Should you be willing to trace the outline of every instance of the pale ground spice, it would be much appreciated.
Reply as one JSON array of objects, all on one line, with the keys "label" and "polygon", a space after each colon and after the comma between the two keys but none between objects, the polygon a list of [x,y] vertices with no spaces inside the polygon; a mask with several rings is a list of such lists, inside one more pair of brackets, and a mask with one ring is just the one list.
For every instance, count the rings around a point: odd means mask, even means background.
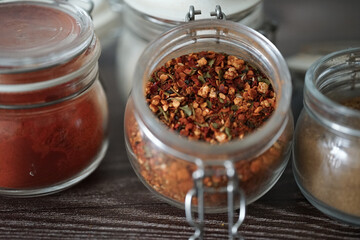
[{"label": "pale ground spice", "polygon": [[[298,128],[302,129],[300,134],[297,134],[294,147],[295,153],[295,164],[299,181],[301,185],[306,191],[326,205],[348,214],[355,216],[360,217],[360,147],[360,138],[348,138],[337,134],[331,131],[314,120],[307,115],[305,115]],[[340,103],[346,106],[360,111],[360,97],[356,97]]]}]

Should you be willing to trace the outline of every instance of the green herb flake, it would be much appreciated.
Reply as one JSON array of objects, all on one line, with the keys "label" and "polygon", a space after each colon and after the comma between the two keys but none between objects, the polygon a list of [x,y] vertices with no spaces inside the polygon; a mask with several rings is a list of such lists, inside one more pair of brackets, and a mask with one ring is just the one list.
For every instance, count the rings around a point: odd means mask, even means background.
[{"label": "green herb flake", "polygon": [[211,76],[209,72],[206,72],[204,75],[205,78],[211,78]]},{"label": "green herb flake", "polygon": [[179,108],[184,111],[184,112],[189,118],[192,114],[192,111],[190,107],[187,105],[183,106]]},{"label": "green herb flake", "polygon": [[156,81],[160,81],[159,77],[158,76],[158,72],[156,72],[158,71],[154,72],[154,74]]},{"label": "green herb flake", "polygon": [[225,80],[223,78],[223,74],[224,74],[222,70],[220,68],[218,75],[219,80],[221,81]]},{"label": "green herb flake", "polygon": [[225,132],[228,137],[230,141],[232,137],[231,133],[231,129],[227,127],[226,126],[225,131]]},{"label": "green herb flake", "polygon": [[198,78],[204,85],[205,81],[205,80],[203,76],[199,75]]},{"label": "green herb flake", "polygon": [[223,99],[219,97],[218,100],[219,98],[220,103],[224,103],[224,100]]},{"label": "green herb flake", "polygon": [[212,109],[212,105],[211,101],[207,100],[206,103],[207,101],[207,107],[210,109]]},{"label": "green herb flake", "polygon": [[170,120],[169,119],[167,113],[161,108],[163,107],[158,106],[158,108],[163,115],[166,121]]},{"label": "green herb flake", "polygon": [[213,64],[214,64],[215,60],[216,59],[212,59],[208,61],[208,64],[211,68]]},{"label": "green herb flake", "polygon": [[203,124],[196,122],[194,122],[197,126],[202,127],[209,127],[208,123],[201,123]]},{"label": "green herb flake", "polygon": [[167,74],[167,76],[173,80],[174,80],[174,78],[171,74]]},{"label": "green herb flake", "polygon": [[258,82],[264,82],[268,85],[270,85],[271,84],[269,80],[265,78],[259,77],[258,78]]},{"label": "green herb flake", "polygon": [[195,74],[197,70],[198,69],[192,69],[189,75],[191,76]]},{"label": "green herb flake", "polygon": [[238,106],[236,105],[232,105],[231,108],[232,111],[237,111],[238,110]]},{"label": "green herb flake", "polygon": [[218,124],[213,122],[212,124],[211,122],[212,128],[213,126],[216,130],[219,126]]},{"label": "green herb flake", "polygon": [[181,97],[181,95],[172,87],[169,89],[172,91],[177,95]]}]

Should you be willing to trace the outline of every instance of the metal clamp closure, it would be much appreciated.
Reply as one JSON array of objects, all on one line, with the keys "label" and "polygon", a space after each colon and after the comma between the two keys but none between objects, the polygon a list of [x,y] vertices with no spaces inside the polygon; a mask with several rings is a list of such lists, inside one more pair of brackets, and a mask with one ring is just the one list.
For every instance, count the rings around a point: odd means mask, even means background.
[{"label": "metal clamp closure", "polygon": [[[187,194],[185,200],[185,210],[186,218],[188,222],[191,226],[195,228],[195,232],[188,240],[192,240],[198,239],[203,240],[204,228],[204,192],[212,193],[213,192],[227,192],[227,199],[228,207],[227,205],[228,217],[228,235],[230,240],[237,239],[242,239],[242,237],[238,232],[238,230],[245,218],[246,210],[246,198],[244,192],[240,189],[239,184],[239,180],[234,167],[232,161],[228,160],[223,163],[224,173],[228,179],[227,186],[224,190],[218,190],[205,188],[203,183],[204,177],[212,174],[213,173],[208,174],[201,159],[199,159],[195,162],[198,168],[193,174],[194,186]],[[234,224],[234,201],[236,194],[239,199],[239,216],[236,222]],[[193,208],[192,201],[194,197],[197,197],[198,203],[197,209],[198,219],[195,221],[192,212]]]},{"label": "metal clamp closure", "polygon": [[[198,15],[202,14],[201,10],[195,10],[194,6],[192,4],[189,8],[189,12],[186,14],[185,19],[186,22],[193,21],[195,20],[195,16]],[[217,19],[226,20],[226,16],[222,11],[220,5],[216,5],[215,11],[214,12],[210,12],[210,16],[216,16]]]},{"label": "metal clamp closure", "polygon": [[226,16],[222,11],[220,5],[216,5],[215,11],[210,13],[210,16],[216,16],[217,19],[226,20]]},{"label": "metal clamp closure", "polygon": [[193,21],[195,20],[195,15],[199,15],[201,14],[201,10],[195,10],[194,6],[192,4],[189,8],[189,12],[186,14],[185,19],[186,22]]},{"label": "metal clamp closure", "polygon": [[[198,158],[195,162],[198,168],[192,175],[194,182],[194,186],[187,194],[185,200],[185,210],[186,218],[189,224],[190,225],[195,228],[195,233],[188,240],[203,239],[204,217],[204,193],[203,180],[205,176],[205,171],[203,161]],[[198,201],[198,219],[195,223],[192,213],[192,203],[193,197],[197,197]]]}]

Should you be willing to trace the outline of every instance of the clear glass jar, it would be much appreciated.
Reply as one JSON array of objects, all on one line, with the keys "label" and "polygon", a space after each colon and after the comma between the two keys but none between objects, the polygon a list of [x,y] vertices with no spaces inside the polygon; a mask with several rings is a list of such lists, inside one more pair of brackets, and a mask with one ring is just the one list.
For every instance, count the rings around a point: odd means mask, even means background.
[{"label": "clear glass jar", "polygon": [[[360,48],[356,48],[333,53],[320,59],[310,67],[305,76],[304,107],[298,120],[294,136],[293,155],[293,169],[296,181],[302,192],[310,203],[329,216],[354,224],[360,225],[360,114],[359,101],[355,98],[360,96]],[[346,107],[343,103],[352,100],[355,108]]]},{"label": "clear glass jar", "polygon": [[[210,12],[215,12],[216,5],[221,5],[222,12],[226,15],[226,19],[246,25],[261,32],[270,39],[274,39],[274,35],[275,29],[274,25],[264,21],[263,6],[262,0],[248,0],[244,1],[230,0],[220,1],[216,0],[199,2],[199,1],[190,0],[175,2],[164,0],[149,1],[143,0],[125,0],[122,5],[121,12],[123,23],[118,40],[117,51],[117,73],[120,92],[125,101],[128,97],[132,84],[133,75],[136,70],[136,63],[149,42],[156,38],[162,33],[185,22],[190,6],[193,5],[197,11],[201,11],[201,14],[195,16],[195,20],[215,18],[215,16],[211,16]],[[113,2],[118,0],[111,0]]]},{"label": "clear glass jar", "polygon": [[[135,171],[144,184],[153,192],[167,202],[178,207],[196,210],[196,206],[209,212],[232,212],[229,208],[234,207],[228,201],[226,188],[231,179],[235,197],[235,208],[241,207],[241,192],[245,193],[247,204],[251,203],[263,195],[276,183],[283,171],[289,158],[293,127],[293,120],[289,107],[291,96],[291,81],[288,69],[282,56],[271,42],[257,32],[245,26],[233,22],[213,19],[190,22],[177,27],[160,36],[157,40],[152,42],[140,58],[134,78],[134,85],[125,110],[125,137],[128,154]],[[172,58],[191,53],[209,50],[226,53],[240,57],[267,75],[271,80],[278,99],[278,104],[276,110],[267,122],[253,133],[240,140],[235,140],[219,145],[189,140],[167,129],[149,109],[145,99],[145,84],[154,70]],[[241,190],[235,190],[238,184]],[[187,207],[183,204],[187,200]]]},{"label": "clear glass jar", "polygon": [[94,32],[90,16],[83,10],[64,1],[1,1],[0,7],[0,62],[0,195],[29,197],[54,193],[67,188],[83,179],[96,169],[104,156],[108,145],[106,134],[108,118],[107,100],[99,80],[98,67],[98,60],[101,50]]}]

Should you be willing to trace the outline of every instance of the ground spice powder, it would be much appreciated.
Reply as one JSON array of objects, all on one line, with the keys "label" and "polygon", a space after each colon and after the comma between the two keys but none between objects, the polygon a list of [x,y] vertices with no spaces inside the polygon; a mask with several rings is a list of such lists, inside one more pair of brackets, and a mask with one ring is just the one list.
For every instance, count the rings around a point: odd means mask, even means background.
[{"label": "ground spice powder", "polygon": [[[78,174],[96,160],[104,144],[107,115],[107,106],[105,94],[99,82],[96,64],[100,48],[95,36],[89,35],[90,44],[82,51],[76,39],[87,31],[92,32],[84,23],[91,20],[82,15],[80,20],[72,11],[71,7],[66,8],[62,6],[23,1],[0,5],[0,53],[0,86],[1,90],[0,97],[0,188],[22,190],[51,187],[65,182]],[[38,87],[50,83],[54,83],[55,78],[59,85],[51,84],[46,87]],[[10,92],[8,86],[18,90]],[[75,52],[75,47],[80,48],[81,52]],[[65,80],[61,84],[59,79]]]},{"label": "ground spice powder", "polygon": [[[332,132],[327,128],[315,121],[306,114],[297,128],[301,129],[301,133],[295,139],[296,144],[294,146],[296,172],[300,184],[305,190],[322,203],[347,214],[360,217],[360,163],[359,159],[360,153],[360,141],[358,137],[352,138],[345,137]],[[360,110],[359,103],[360,97],[355,97],[339,102],[343,105],[356,110]]]},{"label": "ground spice powder", "polygon": [[0,188],[18,189],[37,188],[47,186],[58,183],[72,177],[88,166],[95,159],[101,148],[105,135],[104,130],[106,119],[106,109],[103,109],[106,101],[104,93],[98,89],[102,89],[96,82],[87,93],[82,95],[75,99],[47,107],[20,110],[0,109]]},{"label": "ground spice powder", "polygon": [[[222,144],[235,139],[240,139],[258,128],[269,118],[276,107],[276,95],[269,80],[265,75],[242,59],[221,53],[209,51],[185,55],[171,60],[154,72],[147,83],[145,93],[148,105],[154,114],[170,129],[191,140],[203,141],[213,144]],[[127,133],[131,148],[136,157],[135,167],[146,184],[166,198],[183,203],[187,193],[193,186],[192,173],[197,169],[196,165],[183,159],[179,159],[160,151],[141,131],[134,115],[130,114],[126,119]],[[272,185],[271,179],[275,171],[280,168],[284,155],[288,150],[287,146],[292,134],[283,134],[266,152],[253,159],[235,162],[235,168],[240,179],[240,186],[246,193],[248,200],[253,200],[261,194],[264,190]],[[221,166],[212,166],[207,169],[213,172],[212,176],[205,177],[203,186],[217,189],[226,186],[227,178],[221,174]],[[205,206],[210,207],[226,207],[227,196],[223,193],[205,193]],[[132,110],[132,105],[127,107]]]}]

